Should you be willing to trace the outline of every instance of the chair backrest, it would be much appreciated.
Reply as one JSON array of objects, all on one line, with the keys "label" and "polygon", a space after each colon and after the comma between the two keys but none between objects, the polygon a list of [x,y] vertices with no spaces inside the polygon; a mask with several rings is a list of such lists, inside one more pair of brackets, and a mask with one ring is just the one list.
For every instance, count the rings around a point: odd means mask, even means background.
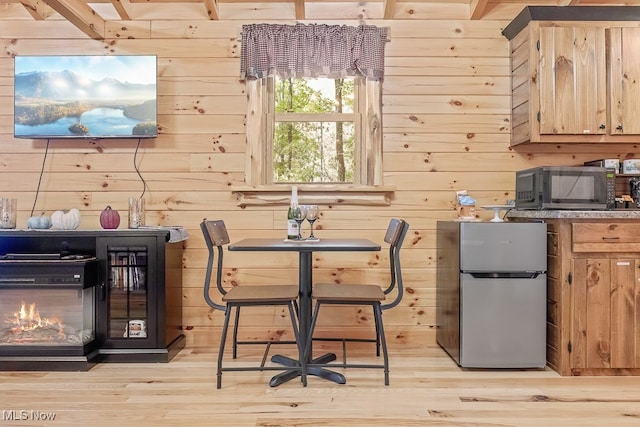
[{"label": "chair backrest", "polygon": [[208,220],[204,219],[200,227],[204,227],[203,230],[207,244],[213,246],[221,246],[230,243],[229,236],[225,225],[223,220]]},{"label": "chair backrest", "polygon": [[400,250],[407,232],[409,228],[409,224],[404,220],[394,218],[390,220],[385,236],[384,241],[390,245],[389,250],[389,256],[391,280],[389,286],[383,291],[387,295],[397,288],[396,296],[392,301],[381,306],[383,310],[395,307],[399,304],[403,297],[404,290],[400,260]]},{"label": "chair backrest", "polygon": [[224,311],[226,307],[213,301],[210,295],[210,290],[211,278],[216,250],[218,254],[218,258],[216,276],[216,285],[219,292],[223,295],[227,293],[222,284],[223,250],[223,245],[228,244],[230,240],[224,221],[220,220],[208,220],[204,218],[200,225],[209,253],[204,283],[204,298],[208,305],[215,309]]},{"label": "chair backrest", "polygon": [[401,234],[402,230],[402,226],[405,221],[400,219],[392,218],[389,223],[384,239],[385,242],[393,246],[399,246],[399,239],[404,238]]}]

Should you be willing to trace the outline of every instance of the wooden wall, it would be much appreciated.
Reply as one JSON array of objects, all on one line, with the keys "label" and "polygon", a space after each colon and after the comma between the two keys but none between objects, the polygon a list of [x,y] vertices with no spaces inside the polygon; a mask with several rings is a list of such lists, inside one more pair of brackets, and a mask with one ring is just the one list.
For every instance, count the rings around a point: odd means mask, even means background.
[{"label": "wooden wall", "polygon": [[[384,182],[396,188],[391,206],[366,208],[359,206],[323,206],[316,234],[319,238],[346,235],[368,238],[381,242],[389,217],[404,217],[411,225],[402,254],[407,293],[402,305],[384,315],[391,345],[435,345],[435,313],[436,221],[455,218],[454,202],[455,190],[467,189],[480,205],[501,203],[514,197],[514,171],[541,164],[579,164],[585,160],[614,156],[634,157],[635,146],[604,146],[554,145],[510,148],[510,101],[509,44],[500,31],[519,10],[490,13],[480,21],[458,19],[458,4],[451,4],[451,20],[366,21],[370,24],[390,27],[384,86]],[[211,312],[201,296],[207,252],[197,224],[205,217],[225,219],[233,240],[254,236],[284,236],[286,206],[238,208],[232,188],[243,183],[246,93],[239,77],[239,34],[243,20],[188,19],[110,22],[108,40],[94,41],[60,18],[37,22],[23,12],[20,4],[5,4],[0,10],[0,41],[3,53],[0,59],[0,196],[18,198],[19,227],[24,227],[33,205],[46,142],[13,138],[13,55],[33,54],[158,54],[160,137],[142,141],[137,161],[146,183],[147,225],[183,225],[192,237],[185,243],[184,270],[184,321],[189,346],[210,346],[216,344],[222,315]],[[136,140],[53,141],[50,146],[35,212],[77,207],[82,211],[82,229],[98,228],[98,214],[108,205],[121,211],[126,224],[126,198],[139,195],[144,187],[132,164]],[[271,283],[297,281],[297,257],[293,254],[257,254],[229,253],[224,277],[229,286],[258,280]],[[387,280],[387,248],[380,253],[314,254],[315,281]],[[242,334],[252,338],[288,332],[286,318],[280,310],[263,310],[244,321]],[[370,313],[347,308],[321,320],[320,330],[355,329],[358,324],[372,324]],[[478,209],[479,217],[490,220],[492,213]],[[275,22],[276,13],[272,13],[263,18]]]}]

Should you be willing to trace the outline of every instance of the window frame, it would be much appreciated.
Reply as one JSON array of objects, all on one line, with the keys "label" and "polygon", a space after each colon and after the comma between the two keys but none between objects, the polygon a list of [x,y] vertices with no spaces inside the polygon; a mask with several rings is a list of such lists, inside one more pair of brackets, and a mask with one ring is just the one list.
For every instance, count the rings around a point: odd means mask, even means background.
[{"label": "window frame", "polygon": [[[353,183],[295,183],[299,191],[300,203],[372,205],[390,205],[394,187],[383,185],[382,104],[382,81],[359,78],[355,95],[359,98],[356,103],[360,108],[354,125],[359,126],[359,139],[354,146],[355,170]],[[274,105],[268,91],[274,92],[274,78],[262,79],[247,79],[245,83],[247,95],[245,178],[245,186],[234,186],[232,192],[238,196],[238,206],[284,204],[288,204],[292,183],[273,183],[272,163],[273,162],[272,141],[265,141],[262,135],[273,135],[275,120]]]}]

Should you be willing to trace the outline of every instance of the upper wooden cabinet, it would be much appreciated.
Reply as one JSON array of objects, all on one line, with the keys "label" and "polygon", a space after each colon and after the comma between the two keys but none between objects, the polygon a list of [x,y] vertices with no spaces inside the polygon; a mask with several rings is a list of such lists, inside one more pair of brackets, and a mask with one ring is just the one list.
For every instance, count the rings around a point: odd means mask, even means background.
[{"label": "upper wooden cabinet", "polygon": [[629,135],[635,135],[640,134],[640,120],[638,120],[640,109],[640,28],[611,28],[606,31],[607,39],[607,59],[609,75],[608,83],[609,103],[609,123],[613,124],[612,134]]},{"label": "upper wooden cabinet", "polygon": [[640,30],[636,22],[620,21],[604,21],[547,20],[529,22],[511,37],[505,32],[511,44],[512,100],[512,145],[530,142],[548,142],[552,143],[569,142],[583,143],[594,142],[637,143],[640,135],[640,122],[637,118],[640,111],[640,47]]},{"label": "upper wooden cabinet", "polygon": [[572,27],[540,27],[537,39],[537,69],[538,76],[532,83],[538,97],[537,108],[531,108],[537,115],[533,124],[537,122],[539,135],[591,135],[607,133],[606,110],[605,41],[604,28]]}]

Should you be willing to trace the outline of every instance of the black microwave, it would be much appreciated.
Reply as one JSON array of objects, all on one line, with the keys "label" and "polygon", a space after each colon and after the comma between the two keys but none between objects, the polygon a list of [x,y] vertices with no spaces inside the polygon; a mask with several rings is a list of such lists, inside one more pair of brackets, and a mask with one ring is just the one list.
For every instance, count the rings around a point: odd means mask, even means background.
[{"label": "black microwave", "polygon": [[516,172],[516,209],[605,210],[615,208],[615,170],[602,167],[576,166],[543,166]]}]

